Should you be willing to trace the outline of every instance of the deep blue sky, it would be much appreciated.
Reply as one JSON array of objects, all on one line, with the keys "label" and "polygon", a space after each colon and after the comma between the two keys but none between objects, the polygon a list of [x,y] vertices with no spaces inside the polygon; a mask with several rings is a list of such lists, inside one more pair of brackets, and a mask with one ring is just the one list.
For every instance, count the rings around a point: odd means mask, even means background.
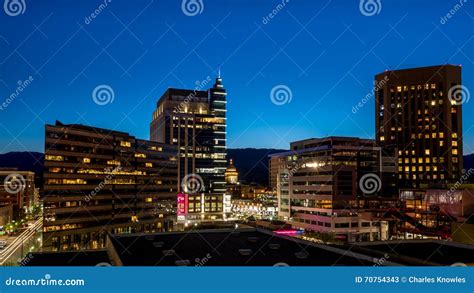
[{"label": "deep blue sky", "polygon": [[[354,115],[350,109],[372,90],[374,75],[385,70],[450,63],[463,65],[463,83],[474,92],[474,18],[474,3],[467,2],[445,25],[439,21],[459,0],[382,0],[380,14],[365,17],[359,9],[359,0],[291,0],[267,25],[261,21],[282,1],[258,0],[203,0],[204,6],[201,14],[187,17],[181,9],[182,0],[138,0],[134,1],[114,0],[88,25],[85,20],[103,1],[39,1],[27,0],[24,14],[12,17],[0,10],[0,94],[2,102],[16,90],[17,82],[32,76],[35,80],[5,109],[0,111],[0,153],[16,150],[44,151],[44,123],[54,123],[56,119],[68,123],[80,123],[129,132],[140,138],[148,139],[149,125],[156,101],[168,86],[194,88],[196,81],[215,76],[220,66],[224,83],[228,91],[228,147],[257,147],[288,148],[289,141],[328,135],[343,135],[374,137],[374,108],[372,100]],[[474,153],[474,99],[464,105],[464,127],[465,153]],[[115,98],[112,104],[97,106],[91,98],[92,90],[101,83],[113,87]],[[290,103],[278,106],[271,102],[269,95],[272,88],[281,84],[288,86],[294,94]]]}]

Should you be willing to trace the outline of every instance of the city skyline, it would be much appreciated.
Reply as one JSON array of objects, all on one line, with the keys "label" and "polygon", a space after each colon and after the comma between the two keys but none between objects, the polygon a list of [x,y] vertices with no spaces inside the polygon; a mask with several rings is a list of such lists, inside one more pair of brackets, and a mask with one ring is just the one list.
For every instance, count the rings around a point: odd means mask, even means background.
[{"label": "city skyline", "polygon": [[[0,153],[11,151],[43,151],[43,126],[59,120],[69,123],[77,123],[128,132],[142,139],[149,139],[148,130],[152,111],[161,93],[169,87],[194,89],[200,85],[196,82],[214,78],[221,68],[223,81],[228,93],[228,147],[266,147],[287,149],[290,141],[311,137],[335,135],[374,138],[374,98],[370,99],[354,112],[353,108],[373,90],[374,76],[386,70],[445,64],[463,64],[463,85],[471,89],[473,75],[472,62],[466,54],[472,47],[470,28],[458,24],[473,20],[467,10],[459,11],[448,19],[442,19],[455,3],[436,3],[428,7],[417,2],[396,8],[394,1],[384,1],[379,13],[371,16],[364,15],[356,4],[343,6],[342,1],[326,1],[311,5],[293,5],[290,0],[276,10],[281,1],[258,4],[251,11],[235,4],[223,5],[211,0],[205,2],[200,14],[189,16],[184,13],[180,4],[160,1],[141,2],[133,7],[120,1],[109,2],[94,19],[87,16],[98,9],[94,3],[73,9],[49,3],[41,7],[29,2],[24,14],[18,17],[1,16],[8,26],[23,24],[15,33],[2,29],[0,34],[3,38],[1,88],[2,95],[8,97],[13,93],[18,80],[27,81],[31,75],[30,83],[7,107],[3,107],[0,121],[2,137]],[[105,105],[95,104],[91,95],[100,84],[110,86],[115,98]],[[270,96],[274,88],[289,90],[291,98],[273,104]],[[464,154],[471,154],[474,136],[467,126],[464,133]],[[161,20],[154,20],[152,12],[162,8],[168,16]],[[241,30],[235,30],[236,24],[242,17],[247,20]],[[70,16],[75,20],[66,22],[60,28],[55,24]],[[472,125],[472,118],[466,114],[462,123]],[[421,34],[410,30],[415,22],[420,28]],[[472,103],[464,103],[464,112],[472,110]],[[28,119],[18,120],[18,112],[24,113]],[[434,46],[441,38],[446,46]],[[120,47],[120,42],[126,42],[128,46]],[[409,44],[401,49],[400,43]],[[66,61],[67,69],[61,66]]]}]

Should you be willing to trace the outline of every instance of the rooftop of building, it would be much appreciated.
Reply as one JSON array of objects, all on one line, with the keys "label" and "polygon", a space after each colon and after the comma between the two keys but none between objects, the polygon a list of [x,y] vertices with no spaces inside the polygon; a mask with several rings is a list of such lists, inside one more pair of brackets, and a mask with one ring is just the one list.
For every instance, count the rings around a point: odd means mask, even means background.
[{"label": "rooftop of building", "polygon": [[222,89],[223,87],[222,83],[222,79],[219,72],[218,76],[216,77],[214,85],[208,80],[206,80],[197,84],[196,88],[192,89],[184,89],[169,87],[162,95],[157,102],[157,108],[164,100],[170,100],[173,95],[188,97],[193,98],[193,97],[204,98],[208,98],[208,89],[214,88],[218,88]]},{"label": "rooftop of building", "polygon": [[22,261],[25,266],[103,266],[107,264],[110,260],[106,250],[91,250],[89,251],[83,251],[61,252],[51,252],[33,253],[28,256]]},{"label": "rooftop of building", "polygon": [[144,139],[137,138],[129,133],[113,130],[107,129],[91,126],[80,124],[65,124],[57,120],[54,125],[46,124],[47,127],[62,127],[70,129],[87,131],[102,135],[114,135],[122,137],[126,137],[128,139],[134,140],[140,145],[146,145],[151,144],[157,146],[163,146],[165,145],[172,149],[178,148],[176,146],[148,140]]},{"label": "rooftop of building", "polygon": [[125,132],[107,129],[96,127],[80,124],[65,124],[57,120],[54,125],[48,124],[45,126],[56,127],[61,127],[74,129],[78,130],[91,131],[100,134],[108,135],[113,134],[115,134],[123,136],[131,136],[131,135]]},{"label": "rooftop of building", "polygon": [[298,154],[305,152],[315,151],[328,149],[333,146],[362,147],[366,146],[372,148],[375,146],[375,140],[371,139],[355,137],[333,136],[317,138],[310,138],[302,140],[291,142],[290,145],[291,150],[285,152],[270,154],[269,157],[276,157],[293,155]]},{"label": "rooftop of building", "polygon": [[459,65],[449,64],[443,64],[441,65],[436,65],[420,67],[411,68],[395,69],[387,69],[383,72],[376,74],[376,76],[382,76],[387,74],[388,73],[395,73],[393,72],[400,73],[409,73],[425,71],[436,71],[444,68],[455,69],[453,70],[459,69],[463,66]]},{"label": "rooftop of building", "polygon": [[449,266],[457,263],[474,264],[474,246],[466,244],[449,241],[435,240],[400,240],[396,241],[384,241],[357,243],[351,251],[367,254],[376,257],[387,254],[386,258],[394,262],[407,265],[422,265]]},{"label": "rooftop of building", "polygon": [[115,235],[109,236],[107,251],[89,252],[60,252],[33,254],[32,260],[26,264],[30,266],[41,265],[96,265],[100,263],[110,263],[115,265],[134,266],[273,266],[369,266],[374,264],[372,257],[337,248],[279,235],[269,231],[255,228],[221,229],[149,234],[139,234]]}]

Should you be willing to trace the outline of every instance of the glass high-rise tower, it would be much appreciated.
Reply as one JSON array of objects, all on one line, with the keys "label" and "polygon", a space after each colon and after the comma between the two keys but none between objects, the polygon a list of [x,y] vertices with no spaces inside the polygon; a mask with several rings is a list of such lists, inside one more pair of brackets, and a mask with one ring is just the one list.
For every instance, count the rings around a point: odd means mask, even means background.
[{"label": "glass high-rise tower", "polygon": [[180,184],[178,198],[178,220],[192,221],[217,220],[224,218],[229,199],[225,196],[225,171],[227,166],[226,155],[226,93],[219,73],[212,88],[204,90],[210,81],[209,77],[200,83],[194,90],[169,88],[159,99],[150,124],[150,140],[178,146],[179,165],[178,170]]}]

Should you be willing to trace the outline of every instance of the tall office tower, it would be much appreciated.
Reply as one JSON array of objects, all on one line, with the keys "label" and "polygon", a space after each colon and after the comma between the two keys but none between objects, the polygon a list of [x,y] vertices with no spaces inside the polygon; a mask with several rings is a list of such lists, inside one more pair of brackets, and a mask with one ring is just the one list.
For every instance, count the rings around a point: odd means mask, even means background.
[{"label": "tall office tower", "polygon": [[178,209],[178,220],[187,222],[223,219],[229,210],[225,207],[231,206],[229,196],[224,196],[226,191],[225,182],[225,171],[227,166],[226,155],[226,91],[222,84],[222,80],[219,74],[210,90],[201,90],[211,81],[209,77],[193,90],[169,88],[158,101],[150,126],[150,138],[154,141],[176,145],[178,148],[180,185],[178,199],[181,208]]},{"label": "tall office tower", "polygon": [[400,187],[424,187],[435,184],[439,185],[456,181],[460,177],[463,166],[462,119],[462,109],[459,94],[462,90],[461,85],[461,66],[443,65],[429,67],[389,71],[379,74],[375,76],[376,86],[376,139],[379,145],[390,148],[394,146],[398,148]]},{"label": "tall office tower", "polygon": [[177,174],[177,150],[175,146],[137,139],[127,133],[74,124],[64,125],[58,121],[55,125],[46,125],[44,173],[44,224],[43,245],[45,250],[65,250],[96,249],[105,247],[106,233],[158,232],[165,231],[172,227],[176,214]]},{"label": "tall office tower", "polygon": [[277,193],[279,209],[279,216],[290,223],[293,227],[312,230],[318,232],[328,232],[333,233],[340,239],[350,241],[386,239],[388,231],[386,226],[382,226],[370,213],[358,212],[358,200],[379,196],[387,196],[383,189],[382,180],[384,173],[395,172],[396,166],[396,157],[389,160],[385,159],[381,148],[376,146],[374,140],[345,137],[327,137],[308,139],[291,143],[291,151],[270,155],[273,160],[279,164],[277,175]]}]

